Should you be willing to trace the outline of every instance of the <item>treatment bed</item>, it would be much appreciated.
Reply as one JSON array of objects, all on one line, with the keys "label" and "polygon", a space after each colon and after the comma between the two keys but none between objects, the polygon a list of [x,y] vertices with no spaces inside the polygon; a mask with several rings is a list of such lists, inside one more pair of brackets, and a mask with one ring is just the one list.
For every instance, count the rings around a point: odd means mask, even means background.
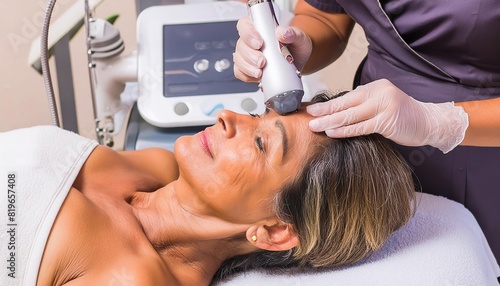
[{"label": "treatment bed", "polygon": [[293,269],[276,271],[256,270],[238,274],[230,279],[217,284],[218,286],[269,285],[291,285],[295,286],[304,285],[382,285],[386,286],[395,285],[415,286],[450,285],[483,286],[498,285],[497,277],[500,276],[500,268],[493,255],[480,228],[472,214],[460,204],[442,197],[418,193],[417,198],[418,204],[415,214],[407,225],[393,234],[382,248],[364,261],[351,266],[328,270],[294,271]]}]

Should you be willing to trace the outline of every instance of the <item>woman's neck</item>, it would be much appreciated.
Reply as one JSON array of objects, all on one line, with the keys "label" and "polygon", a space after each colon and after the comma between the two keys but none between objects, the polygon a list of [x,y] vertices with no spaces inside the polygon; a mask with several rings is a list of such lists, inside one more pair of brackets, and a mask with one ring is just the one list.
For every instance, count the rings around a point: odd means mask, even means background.
[{"label": "woman's neck", "polygon": [[246,241],[245,235],[248,225],[235,224],[224,221],[214,217],[203,215],[203,210],[182,205],[175,194],[181,187],[178,182],[174,182],[152,193],[137,193],[130,203],[136,216],[140,222],[147,237],[153,246],[176,277],[181,281],[194,282],[185,284],[198,285],[208,284],[224,260],[236,255],[248,253],[256,249]]}]

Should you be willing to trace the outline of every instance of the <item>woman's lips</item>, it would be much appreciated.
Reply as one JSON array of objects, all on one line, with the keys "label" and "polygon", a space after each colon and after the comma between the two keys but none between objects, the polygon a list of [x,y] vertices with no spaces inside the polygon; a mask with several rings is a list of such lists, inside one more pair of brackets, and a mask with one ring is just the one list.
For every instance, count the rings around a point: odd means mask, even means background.
[{"label": "woman's lips", "polygon": [[202,145],[206,153],[212,158],[213,158],[213,156],[210,150],[209,145],[209,140],[207,135],[208,135],[206,131],[204,130],[200,132],[199,133],[199,137]]}]

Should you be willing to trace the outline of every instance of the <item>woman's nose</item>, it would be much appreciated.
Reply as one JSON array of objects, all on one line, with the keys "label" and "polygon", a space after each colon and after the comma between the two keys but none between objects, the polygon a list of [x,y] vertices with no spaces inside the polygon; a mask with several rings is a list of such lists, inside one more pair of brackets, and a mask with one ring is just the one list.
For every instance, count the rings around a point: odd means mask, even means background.
[{"label": "woman's nose", "polygon": [[219,112],[218,117],[218,124],[223,131],[225,137],[228,138],[234,137],[236,133],[236,124],[237,119],[236,118],[236,113],[233,112],[228,110],[223,110]]},{"label": "woman's nose", "polygon": [[238,132],[238,130],[242,130],[242,128],[248,128],[248,124],[250,124],[252,118],[249,116],[241,114],[228,110],[221,110],[218,115],[218,123],[223,130],[224,134],[226,138],[231,138],[235,136]]}]

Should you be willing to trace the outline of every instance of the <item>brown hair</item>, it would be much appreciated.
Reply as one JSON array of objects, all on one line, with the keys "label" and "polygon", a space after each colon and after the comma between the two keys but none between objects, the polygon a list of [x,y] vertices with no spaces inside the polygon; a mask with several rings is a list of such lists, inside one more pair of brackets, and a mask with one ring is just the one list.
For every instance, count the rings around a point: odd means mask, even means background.
[{"label": "brown hair", "polygon": [[[336,267],[354,263],[363,259],[381,247],[393,232],[407,223],[414,211],[415,187],[411,171],[406,163],[385,138],[377,134],[341,139],[332,139],[327,137],[315,146],[309,159],[294,180],[285,184],[275,199],[275,211],[279,219],[292,224],[299,238],[298,246],[289,251],[273,252],[261,251],[230,259],[223,264],[215,277],[220,278],[236,272],[256,268],[270,268],[296,266],[307,267]],[[333,96],[328,93],[322,93],[313,98],[314,102],[330,100]]]}]

